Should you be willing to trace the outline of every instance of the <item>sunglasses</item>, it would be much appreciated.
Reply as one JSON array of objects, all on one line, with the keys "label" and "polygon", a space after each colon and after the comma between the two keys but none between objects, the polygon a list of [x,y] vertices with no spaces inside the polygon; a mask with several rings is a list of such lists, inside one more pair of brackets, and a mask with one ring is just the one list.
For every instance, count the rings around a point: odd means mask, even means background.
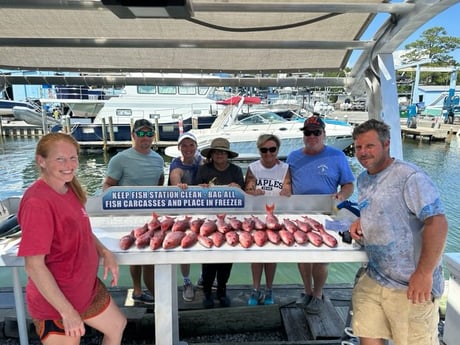
[{"label": "sunglasses", "polygon": [[154,134],[153,131],[146,131],[140,130],[135,132],[138,137],[142,137],[146,136],[149,137],[153,137]]},{"label": "sunglasses", "polygon": [[269,152],[273,153],[277,151],[277,147],[271,147],[267,148],[263,147],[261,148],[259,148],[259,150],[261,153],[265,153]]},{"label": "sunglasses", "polygon": [[319,136],[324,132],[321,130],[314,130],[312,131],[306,130],[303,131],[305,137],[306,135],[307,137],[313,134],[315,136]]}]

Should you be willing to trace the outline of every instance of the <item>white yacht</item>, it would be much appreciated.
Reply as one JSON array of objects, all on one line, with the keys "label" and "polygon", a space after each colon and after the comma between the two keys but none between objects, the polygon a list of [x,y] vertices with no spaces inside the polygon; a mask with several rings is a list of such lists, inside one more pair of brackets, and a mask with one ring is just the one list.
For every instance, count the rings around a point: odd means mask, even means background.
[{"label": "white yacht", "polygon": [[[253,111],[242,111],[245,107],[243,100],[237,106],[230,106],[225,109],[208,129],[192,129],[191,131],[197,138],[199,151],[210,146],[212,140],[217,137],[223,137],[229,140],[232,150],[239,153],[238,159],[247,160],[257,159],[259,156],[255,143],[259,135],[266,133],[276,134],[280,139],[281,143],[279,157],[284,159],[293,150],[303,146],[303,136],[301,130],[305,117],[293,117],[289,120],[272,111],[268,106],[265,110],[258,105]],[[326,140],[327,144],[341,150],[345,150],[352,145],[352,133],[353,127],[346,122],[324,118],[323,119],[326,125]],[[168,156],[175,157],[180,155],[176,146],[168,146],[165,151]]]}]

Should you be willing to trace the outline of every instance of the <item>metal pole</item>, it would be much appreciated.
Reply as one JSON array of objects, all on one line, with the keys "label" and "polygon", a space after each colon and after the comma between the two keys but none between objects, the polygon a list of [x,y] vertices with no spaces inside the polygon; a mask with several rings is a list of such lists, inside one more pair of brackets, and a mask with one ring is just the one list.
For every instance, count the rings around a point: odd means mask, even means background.
[{"label": "metal pole", "polygon": [[3,143],[3,138],[4,134],[3,129],[3,124],[1,118],[0,120],[0,143]]},{"label": "metal pole", "polygon": [[42,103],[41,107],[42,117],[42,125],[43,133],[45,136],[48,132],[47,124],[47,120],[46,116],[47,116],[45,108]]},{"label": "metal pole", "polygon": [[12,275],[14,291],[15,304],[17,317],[17,321],[20,340],[20,345],[29,345],[28,338],[28,333],[26,323],[26,316],[23,298],[22,289],[19,277],[18,267],[12,267]]},{"label": "metal pole", "polygon": [[160,138],[159,135],[160,135],[159,130],[159,115],[154,115],[154,119],[155,135],[155,140],[158,144]]}]

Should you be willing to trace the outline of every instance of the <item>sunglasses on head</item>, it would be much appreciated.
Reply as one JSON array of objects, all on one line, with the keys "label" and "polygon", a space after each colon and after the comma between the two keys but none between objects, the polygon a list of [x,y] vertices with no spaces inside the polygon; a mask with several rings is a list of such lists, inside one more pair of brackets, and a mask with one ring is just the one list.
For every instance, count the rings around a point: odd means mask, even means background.
[{"label": "sunglasses on head", "polygon": [[269,152],[273,153],[276,152],[277,148],[278,147],[271,147],[267,148],[264,147],[260,148],[259,147],[259,151],[262,153],[266,153]]},{"label": "sunglasses on head", "polygon": [[146,136],[149,137],[153,137],[154,134],[153,131],[147,131],[139,130],[135,132],[138,137],[142,137]]},{"label": "sunglasses on head", "polygon": [[315,136],[319,136],[324,132],[321,130],[314,130],[312,131],[306,130],[303,131],[304,135],[305,136],[309,136],[313,134]]}]

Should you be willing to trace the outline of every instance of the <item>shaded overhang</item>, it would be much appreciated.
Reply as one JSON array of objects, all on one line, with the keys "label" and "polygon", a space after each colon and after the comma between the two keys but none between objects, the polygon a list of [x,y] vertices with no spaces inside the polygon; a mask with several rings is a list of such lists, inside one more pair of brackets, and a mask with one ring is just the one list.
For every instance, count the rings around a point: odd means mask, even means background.
[{"label": "shaded overhang", "polygon": [[[194,83],[211,84],[204,75],[208,73],[255,74],[260,78],[232,78],[225,86],[255,82],[262,86],[275,83],[287,86],[318,86],[327,81],[352,90],[362,90],[365,71],[376,68],[375,59],[380,53],[391,53],[424,23],[457,2],[453,0],[424,0],[397,2],[374,0],[334,1],[330,0],[316,1],[305,0],[287,1],[254,0],[238,1],[231,0],[145,1],[133,1],[141,6],[136,8],[129,17],[129,1],[19,0],[12,1],[0,0],[0,68],[39,71],[78,72],[82,78],[65,84],[99,84],[92,81],[112,80],[110,85],[160,81],[165,78],[149,78],[149,72],[171,73],[197,73]],[[370,39],[362,39],[364,33],[378,14],[386,16]],[[316,74],[331,71],[337,72],[338,77],[327,80],[307,77],[310,72]],[[361,54],[350,73],[343,72],[354,50]],[[148,7],[158,7],[166,13],[166,17],[151,17]],[[288,79],[269,77],[279,73],[298,74]],[[47,76],[50,84],[64,84],[56,82],[63,75]],[[12,84],[13,76],[0,76],[3,84]],[[131,72],[146,73],[141,79],[128,77]],[[27,83],[41,83],[38,77],[28,77]]]}]

